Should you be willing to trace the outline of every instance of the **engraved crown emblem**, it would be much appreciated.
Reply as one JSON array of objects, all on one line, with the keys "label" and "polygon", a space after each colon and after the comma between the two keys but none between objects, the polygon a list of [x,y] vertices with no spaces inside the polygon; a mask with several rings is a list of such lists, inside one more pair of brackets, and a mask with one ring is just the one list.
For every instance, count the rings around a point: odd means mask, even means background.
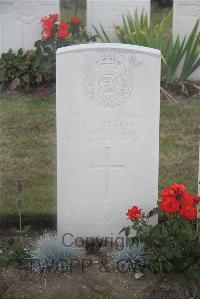
[{"label": "engraved crown emblem", "polygon": [[106,53],[102,55],[94,62],[88,64],[85,69],[83,79],[83,83],[84,91],[91,101],[96,103],[99,106],[107,108],[113,108],[119,105],[125,104],[126,101],[130,96],[133,90],[134,85],[133,78],[133,59],[129,59],[123,60],[121,56],[114,51],[110,53]]}]

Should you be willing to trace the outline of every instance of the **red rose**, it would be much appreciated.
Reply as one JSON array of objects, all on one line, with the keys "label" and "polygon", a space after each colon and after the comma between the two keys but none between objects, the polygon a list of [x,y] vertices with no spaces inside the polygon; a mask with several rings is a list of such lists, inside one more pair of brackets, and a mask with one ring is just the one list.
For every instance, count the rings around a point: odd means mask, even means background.
[{"label": "red rose", "polygon": [[194,202],[200,202],[200,197],[193,197]]},{"label": "red rose", "polygon": [[194,205],[194,197],[188,193],[187,194],[187,191],[183,197],[181,204],[184,205]]},{"label": "red rose", "polygon": [[41,88],[39,93],[41,97],[42,97],[46,96],[46,92],[44,88]]},{"label": "red rose", "polygon": [[191,221],[195,220],[197,217],[197,209],[194,205],[188,204],[184,204],[180,209],[180,215],[185,218]]},{"label": "red rose", "polygon": [[50,16],[46,16],[41,18],[41,23],[42,23],[45,30],[49,30],[50,31],[53,27],[54,25],[52,21],[49,17]]},{"label": "red rose", "polygon": [[161,193],[162,199],[163,197],[174,196],[174,193],[173,195],[170,188],[164,188]]},{"label": "red rose", "polygon": [[172,185],[168,188],[163,189],[161,195],[163,196],[161,197],[170,196],[174,196],[178,199],[180,199],[185,193],[186,188],[185,185],[181,184],[176,184],[176,183]]},{"label": "red rose", "polygon": [[66,22],[62,22],[58,25],[57,32],[57,37],[58,37],[62,39],[64,39],[69,36],[69,30],[68,32],[69,28],[69,24],[65,23]]},{"label": "red rose", "polygon": [[78,24],[79,24],[81,20],[79,19],[81,18],[75,17],[71,17],[70,21],[73,23]]},{"label": "red rose", "polygon": [[175,192],[180,193],[184,193],[184,192],[186,189],[185,185],[181,184],[179,184],[175,183],[171,185],[171,189]]},{"label": "red rose", "polygon": [[180,211],[180,215],[191,221],[192,221],[197,218],[197,210],[196,206],[197,202],[196,199],[199,197],[195,197],[190,194],[186,192],[181,203]]},{"label": "red rose", "polygon": [[42,38],[45,40],[49,39],[51,36],[51,31],[47,29],[44,29],[42,33]]},{"label": "red rose", "polygon": [[176,213],[179,209],[179,205],[180,205],[179,201],[176,198],[169,196],[163,199],[161,204],[160,207],[165,213]]},{"label": "red rose", "polygon": [[59,18],[59,14],[57,13],[53,14],[51,14],[50,13],[49,18],[53,23],[57,22],[58,18]]},{"label": "red rose", "polygon": [[142,210],[137,207],[138,206],[134,206],[130,209],[129,209],[126,215],[128,216],[130,220],[134,221],[139,218],[142,214]]}]

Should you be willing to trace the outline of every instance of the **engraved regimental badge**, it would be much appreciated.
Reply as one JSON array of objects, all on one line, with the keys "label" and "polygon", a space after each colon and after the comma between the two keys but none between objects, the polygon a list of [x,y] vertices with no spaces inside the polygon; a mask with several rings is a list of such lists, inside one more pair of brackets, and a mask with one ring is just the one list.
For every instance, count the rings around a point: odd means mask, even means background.
[{"label": "engraved regimental badge", "polygon": [[24,23],[26,23],[28,24],[33,22],[39,19],[39,8],[40,6],[38,2],[31,0],[33,1],[28,1],[20,0],[16,2],[15,7],[15,15],[17,19]]},{"label": "engraved regimental badge", "polygon": [[83,83],[84,92],[92,102],[94,102],[99,106],[107,108],[112,108],[125,103],[128,99],[133,91],[134,85],[133,70],[134,72],[135,63],[133,57],[130,55],[121,55],[115,51],[109,51],[109,52],[96,56],[96,59],[90,60],[86,57],[86,61],[84,70]]}]

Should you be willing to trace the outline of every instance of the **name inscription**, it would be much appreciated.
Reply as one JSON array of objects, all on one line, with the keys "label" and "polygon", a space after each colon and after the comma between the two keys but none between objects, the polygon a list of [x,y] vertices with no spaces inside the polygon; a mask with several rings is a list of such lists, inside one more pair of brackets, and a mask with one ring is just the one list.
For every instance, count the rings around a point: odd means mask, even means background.
[{"label": "name inscription", "polygon": [[112,120],[85,120],[87,119],[72,120],[68,127],[70,127],[70,133],[66,137],[67,141],[72,141],[78,139],[88,140],[95,141],[126,141],[135,140],[139,141],[143,139],[141,132],[143,120],[143,116],[141,115],[134,118],[123,120],[114,119]]}]

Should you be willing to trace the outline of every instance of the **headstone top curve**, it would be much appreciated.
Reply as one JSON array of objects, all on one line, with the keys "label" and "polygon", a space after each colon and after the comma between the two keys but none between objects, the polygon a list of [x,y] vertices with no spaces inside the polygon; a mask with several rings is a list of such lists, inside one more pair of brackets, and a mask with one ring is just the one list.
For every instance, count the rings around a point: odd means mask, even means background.
[{"label": "headstone top curve", "polygon": [[160,50],[145,47],[141,46],[127,44],[115,43],[93,43],[91,44],[86,44],[76,45],[59,48],[56,53],[58,55],[71,52],[77,52],[83,50],[95,50],[108,49],[127,50],[127,51],[131,50],[135,52],[146,54],[151,56],[155,56],[160,57],[161,55]]}]

